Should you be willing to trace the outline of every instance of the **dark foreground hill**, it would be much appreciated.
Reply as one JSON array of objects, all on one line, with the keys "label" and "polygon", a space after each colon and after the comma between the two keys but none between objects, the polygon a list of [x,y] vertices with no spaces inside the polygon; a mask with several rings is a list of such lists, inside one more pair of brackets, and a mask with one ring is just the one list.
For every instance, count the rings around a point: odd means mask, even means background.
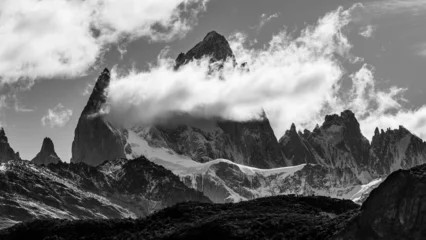
[{"label": "dark foreground hill", "polygon": [[343,228],[348,219],[358,212],[359,206],[348,200],[339,200],[326,197],[299,197],[291,195],[263,198],[239,203],[215,204],[190,202],[178,204],[172,207],[164,209],[145,218],[133,219],[85,220],[61,220],[57,219],[37,220],[18,224],[8,229],[0,231],[0,239],[6,240],[31,238],[33,240],[62,239],[66,240],[77,239],[326,239]]}]

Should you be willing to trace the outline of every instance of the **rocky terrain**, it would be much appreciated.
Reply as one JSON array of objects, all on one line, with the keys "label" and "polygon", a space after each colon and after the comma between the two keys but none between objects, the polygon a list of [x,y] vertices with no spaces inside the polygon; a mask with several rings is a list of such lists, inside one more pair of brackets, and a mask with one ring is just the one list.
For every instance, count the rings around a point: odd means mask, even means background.
[{"label": "rocky terrain", "polygon": [[121,218],[145,216],[165,207],[184,201],[210,202],[208,198],[192,189],[187,187],[174,175],[169,171],[160,166],[154,164],[142,157],[131,161],[124,159],[119,159],[104,163],[98,167],[93,167],[83,163],[71,164],[60,162],[56,164],[50,164],[46,167],[34,165],[28,161],[18,160],[0,164],[0,210],[1,214],[0,221],[0,228],[9,226],[17,222],[35,219],[55,218],[70,219],[105,218]]},{"label": "rocky terrain", "polygon": [[47,166],[51,163],[57,164],[55,163],[61,162],[61,160],[56,153],[54,147],[54,145],[51,139],[46,137],[47,138],[44,138],[40,152],[36,155],[36,157],[31,160],[31,162],[37,165],[43,165]]},{"label": "rocky terrain", "polygon": [[359,207],[351,201],[345,200],[338,200],[325,197],[309,197],[281,196],[260,199],[234,204],[214,204],[190,202],[180,204],[160,211],[148,217],[139,219],[83,220],[78,221],[62,220],[39,220],[21,224],[0,232],[0,238],[6,240],[25,238],[30,235],[32,240],[53,239],[168,239],[313,239],[327,239],[345,226],[345,222],[355,213]]}]

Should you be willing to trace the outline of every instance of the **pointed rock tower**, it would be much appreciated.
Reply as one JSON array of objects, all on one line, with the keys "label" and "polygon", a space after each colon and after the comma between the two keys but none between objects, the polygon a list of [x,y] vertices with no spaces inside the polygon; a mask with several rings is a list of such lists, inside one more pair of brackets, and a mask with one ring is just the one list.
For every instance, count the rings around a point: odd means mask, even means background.
[{"label": "pointed rock tower", "polygon": [[307,163],[311,163],[315,164],[316,160],[312,150],[303,138],[303,136],[298,136],[300,135],[296,130],[294,123],[292,123],[290,130],[286,131],[284,136],[278,141],[284,154],[286,158],[290,161],[292,165],[298,165]]},{"label": "pointed rock tower", "polygon": [[8,139],[3,128],[1,126],[0,129],[0,163],[6,162],[10,160],[20,160],[19,153],[15,153],[13,149],[10,146],[8,142]]},{"label": "pointed rock tower", "polygon": [[62,161],[60,160],[55,151],[53,141],[49,138],[47,137],[45,138],[44,138],[40,152],[36,155],[36,157],[31,160],[31,162],[37,165],[43,165],[47,166],[51,163],[55,164]]},{"label": "pointed rock tower", "polygon": [[125,157],[124,150],[124,145],[125,139],[121,131],[112,126],[112,125],[98,113],[106,102],[106,91],[110,82],[110,72],[106,67],[99,77],[95,85],[92,93],[79,119],[75,132],[74,140],[72,144],[72,157],[71,162],[74,163],[83,162],[89,165],[96,166],[107,160]]}]

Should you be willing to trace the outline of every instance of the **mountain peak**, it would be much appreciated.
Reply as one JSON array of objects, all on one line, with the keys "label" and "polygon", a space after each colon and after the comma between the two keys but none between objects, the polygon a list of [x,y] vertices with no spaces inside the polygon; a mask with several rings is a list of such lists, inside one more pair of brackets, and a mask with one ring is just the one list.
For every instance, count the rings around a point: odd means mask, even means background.
[{"label": "mountain peak", "polygon": [[0,127],[0,163],[9,161],[10,160],[18,160],[20,159],[19,155],[17,155],[11,147],[9,143],[8,144],[8,139],[6,135],[3,127]]},{"label": "mountain peak", "polygon": [[200,42],[186,53],[187,54],[181,53],[177,56],[176,62],[175,69],[177,69],[181,66],[193,60],[197,60],[207,56],[210,57],[210,61],[213,62],[221,61],[225,61],[230,57],[235,63],[235,57],[232,51],[228,42],[224,36],[220,34],[215,31],[211,31],[205,36],[201,42]]},{"label": "mountain peak", "polygon": [[54,152],[55,152],[54,147],[53,141],[48,137],[45,137],[43,141],[41,151]]},{"label": "mountain peak", "polygon": [[207,34],[204,38],[203,41],[208,41],[214,39],[214,38],[218,38],[222,39],[222,38],[226,40],[223,35],[220,34],[213,30],[214,31],[211,31],[208,33]]},{"label": "mountain peak", "polygon": [[60,158],[57,155],[54,149],[54,145],[52,140],[48,137],[45,137],[43,141],[42,146],[40,151],[36,156],[36,157],[31,160],[31,162],[37,165],[46,165],[46,166],[51,163],[57,164],[55,163],[61,162]]},{"label": "mountain peak", "polygon": [[296,127],[294,123],[292,123],[291,126],[290,131],[292,132],[296,132]]},{"label": "mountain peak", "polygon": [[100,75],[97,80],[94,87],[92,92],[84,109],[82,115],[86,115],[85,116],[96,113],[100,110],[102,106],[106,101],[106,90],[108,87],[110,83],[110,71],[106,68],[105,68]]}]

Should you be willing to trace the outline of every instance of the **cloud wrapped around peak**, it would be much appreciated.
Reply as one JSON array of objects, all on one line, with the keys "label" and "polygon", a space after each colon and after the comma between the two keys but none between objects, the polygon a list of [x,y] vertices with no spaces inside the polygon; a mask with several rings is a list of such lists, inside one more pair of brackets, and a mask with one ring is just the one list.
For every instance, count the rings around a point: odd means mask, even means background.
[{"label": "cloud wrapped around peak", "polygon": [[83,74],[94,64],[108,44],[116,42],[125,37],[129,39],[145,37],[152,41],[167,41],[185,35],[196,22],[196,16],[198,12],[204,10],[207,0],[167,0],[163,1],[151,0],[54,0],[1,0],[0,5],[0,31],[2,38],[0,48],[0,84],[14,82],[20,79],[34,79],[38,77],[50,78],[60,76],[71,77]]},{"label": "cloud wrapped around peak", "polygon": [[[103,111],[111,121],[121,125],[128,126],[143,124],[153,124],[164,121],[182,121],[177,116],[183,113],[197,119],[202,118],[218,118],[243,121],[259,118],[261,112],[265,110],[277,137],[280,137],[291,124],[310,129],[323,121],[324,115],[352,109],[360,121],[363,133],[370,139],[376,127],[398,127],[396,123],[403,124],[414,133],[424,137],[426,133],[426,107],[415,110],[403,108],[404,99],[402,95],[405,90],[394,86],[386,90],[377,89],[374,74],[374,67],[365,63],[354,72],[350,72],[342,66],[348,65],[359,66],[360,59],[351,54],[351,45],[345,34],[349,28],[345,28],[351,23],[353,11],[359,10],[360,4],[346,10],[340,8],[327,14],[314,25],[309,26],[296,36],[283,31],[272,37],[268,45],[261,49],[247,49],[245,35],[239,32],[230,38],[230,45],[238,63],[247,63],[244,69],[234,67],[232,62],[225,62],[222,70],[211,73],[208,58],[191,62],[175,71],[173,59],[159,57],[158,63],[146,71],[134,70],[127,74],[118,75],[116,71],[112,72],[112,81],[108,91],[108,103]],[[349,87],[345,86],[344,82],[350,83]]]},{"label": "cloud wrapped around peak", "polygon": [[349,58],[350,45],[342,30],[350,21],[350,12],[340,8],[319,20],[316,26],[311,26],[302,31],[299,37],[293,37],[284,31],[273,37],[268,46],[259,50],[248,49],[244,47],[245,39],[241,33],[232,38],[230,44],[239,63],[246,62],[248,71],[233,67],[232,62],[227,62],[222,70],[208,74],[209,70],[208,58],[192,62],[182,67],[177,71],[173,70],[174,60],[161,58],[157,64],[147,71],[133,71],[126,75],[113,74],[108,96],[109,117],[123,125],[149,124],[174,117],[176,113],[185,113],[197,118],[222,118],[241,121],[257,118],[264,108],[270,118],[277,133],[283,132],[287,123],[308,121],[323,108],[324,102],[334,102],[339,81],[344,73],[338,57]]}]

